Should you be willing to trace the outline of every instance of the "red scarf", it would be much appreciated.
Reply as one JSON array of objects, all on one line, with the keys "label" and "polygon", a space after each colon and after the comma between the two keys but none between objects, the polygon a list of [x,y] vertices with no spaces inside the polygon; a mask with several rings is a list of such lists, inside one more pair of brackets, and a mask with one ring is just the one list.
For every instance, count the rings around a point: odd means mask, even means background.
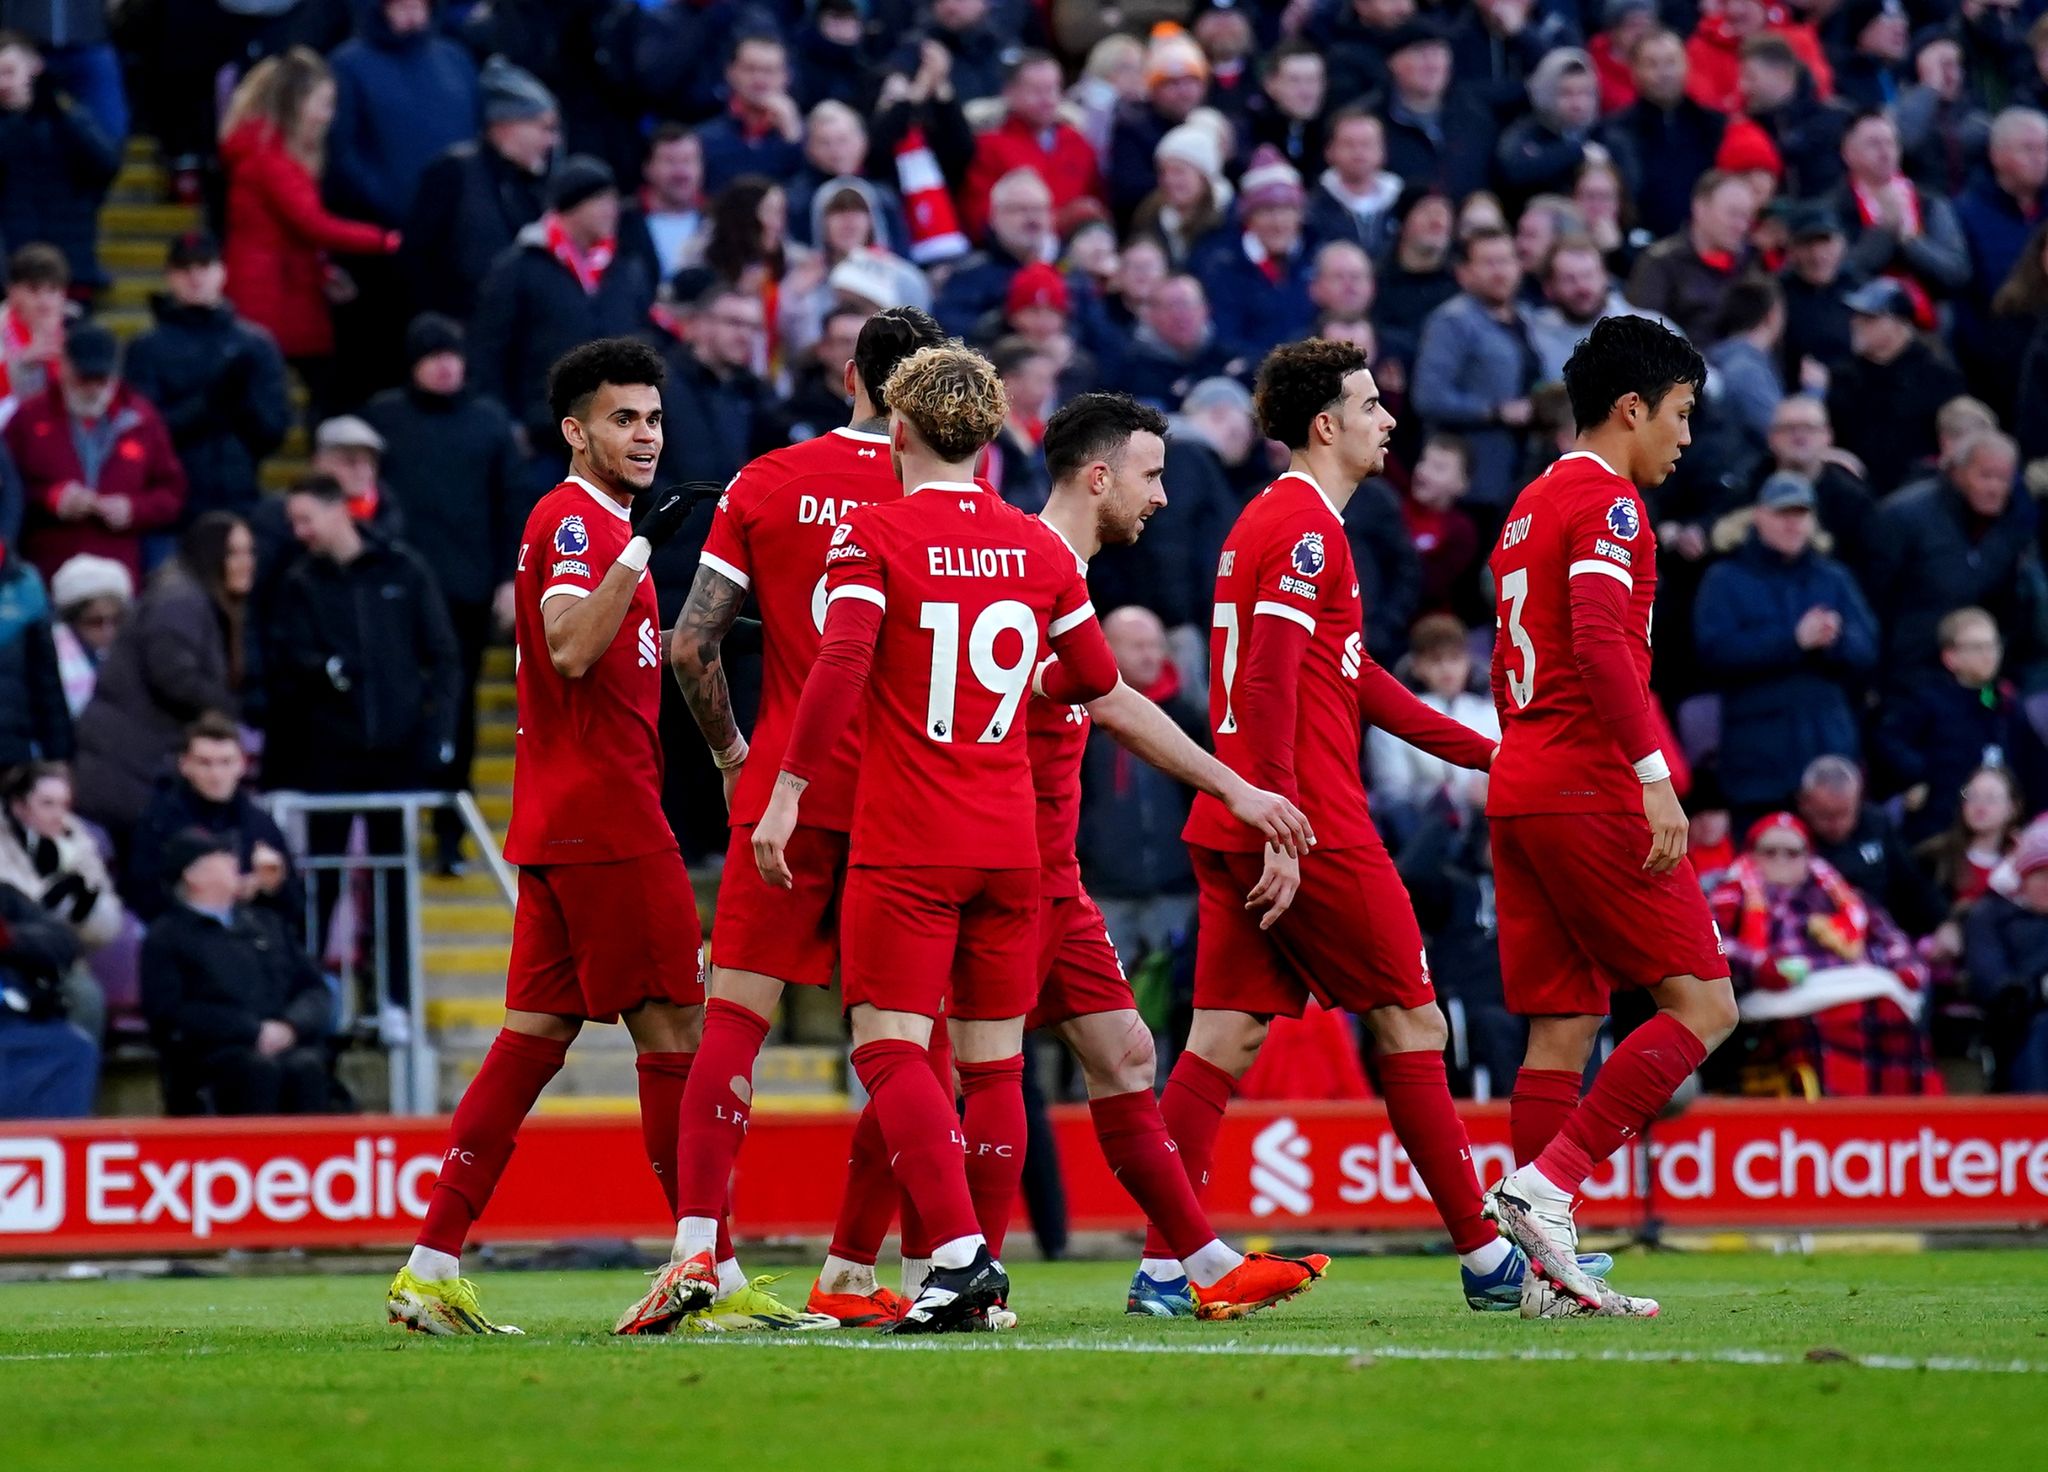
[{"label": "red scarf", "polygon": [[[1900,283],[1913,305],[1916,324],[1922,331],[1932,331],[1937,324],[1932,300],[1919,281],[1905,269],[1896,267],[1881,273]],[[1916,233],[1921,227],[1921,210],[1917,189],[1900,174],[1887,187],[1895,187],[1902,198],[1905,221]],[[1860,223],[1867,229],[1878,222],[1877,197],[1852,179],[1851,184]]]},{"label": "red scarf", "polygon": [[[1835,909],[1832,915],[1809,917],[1808,934],[1826,950],[1848,963],[1863,960],[1869,925],[1869,910],[1853,886],[1831,865],[1815,856],[1809,860],[1811,875]],[[1735,862],[1728,877],[1740,888],[1741,899],[1736,942],[1749,954],[1763,958],[1771,951],[1771,909],[1758,860],[1747,854]]]},{"label": "red scarf", "polygon": [[1737,268],[1737,258],[1732,252],[1712,251],[1696,246],[1695,251],[1699,259],[1712,270],[1722,274],[1732,274]]},{"label": "red scarf", "polygon": [[570,272],[587,295],[594,295],[599,288],[603,275],[613,261],[616,251],[615,237],[606,237],[596,242],[586,251],[579,250],[569,237],[559,214],[550,211],[544,218],[546,244],[552,256]]}]

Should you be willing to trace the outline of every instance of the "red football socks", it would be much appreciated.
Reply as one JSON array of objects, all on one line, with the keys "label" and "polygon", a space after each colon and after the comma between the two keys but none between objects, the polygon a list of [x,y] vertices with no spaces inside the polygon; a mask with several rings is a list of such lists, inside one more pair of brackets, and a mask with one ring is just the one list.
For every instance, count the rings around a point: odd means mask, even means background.
[{"label": "red football socks", "polygon": [[1379,1079],[1393,1130],[1426,1188],[1459,1253],[1481,1250],[1498,1239],[1498,1229],[1483,1219],[1481,1194],[1472,1163],[1468,1137],[1450,1094],[1442,1053],[1435,1051],[1414,1051],[1383,1055],[1378,1061]]},{"label": "red football socks", "polygon": [[569,1043],[503,1029],[494,1040],[478,1073],[463,1094],[451,1123],[450,1140],[417,1242],[421,1246],[459,1257],[470,1227],[483,1212],[513,1151],[516,1133],[541,1091],[562,1067]]},{"label": "red football socks", "polygon": [[1554,1137],[1578,1104],[1582,1074],[1577,1071],[1522,1068],[1517,1073],[1511,1099],[1511,1132],[1514,1157],[1518,1166],[1533,1162]]},{"label": "red football socks", "polygon": [[[1236,1081],[1231,1074],[1193,1052],[1184,1051],[1174,1065],[1161,1101],[1161,1118],[1180,1155],[1182,1166],[1198,1202],[1207,1184],[1216,1140],[1226,1109],[1236,1090]],[[1177,1256],[1160,1224],[1149,1224],[1143,1255],[1152,1259]]]},{"label": "red football socks", "polygon": [[729,1198],[732,1169],[744,1139],[753,1103],[753,1066],[769,1030],[769,1021],[745,1007],[715,997],[707,1003],[701,1044],[681,1101],[677,1217],[722,1218]]},{"label": "red football socks", "polygon": [[963,1156],[964,1138],[951,1102],[935,1079],[926,1049],[906,1040],[890,1039],[865,1043],[853,1051],[852,1059],[857,1075],[869,1093],[896,1178],[913,1195],[920,1216],[933,1241],[940,1244],[979,1234]]},{"label": "red football socks", "polygon": [[1026,1150],[1027,1127],[1022,1089],[1024,1059],[1021,1053],[1001,1060],[958,1063],[964,1105],[962,1123],[966,1141],[967,1180],[981,1232],[994,1255],[999,1256],[1021,1180]]},{"label": "red football socks", "polygon": [[1106,1161],[1119,1181],[1156,1228],[1171,1256],[1184,1260],[1216,1239],[1161,1115],[1159,1104],[1149,1089],[1089,1100],[1091,1119]]},{"label": "red football socks", "polygon": [[1591,1090],[1534,1162],[1537,1172],[1563,1192],[1574,1195],[1596,1168],[1658,1115],[1690,1074],[1705,1060],[1707,1050],[1703,1042],[1671,1014],[1660,1012],[1627,1036],[1603,1065]]},{"label": "red football socks", "polygon": [[682,1102],[695,1054],[676,1052],[641,1052],[636,1059],[641,1129],[645,1151],[665,1197],[671,1221],[677,1218],[678,1145]]},{"label": "red football socks", "polygon": [[888,1157],[874,1103],[870,1100],[857,1119],[849,1153],[848,1172],[828,1254],[852,1262],[874,1266],[897,1205],[899,1189],[889,1166]]},{"label": "red football socks", "polygon": [[[926,1228],[909,1192],[900,1191],[900,1252],[903,1257],[914,1260],[929,1259],[938,1243]],[[944,1097],[950,1101],[957,1097],[957,1088],[949,1028],[943,1018],[935,1020],[927,1054],[929,1064]]]}]

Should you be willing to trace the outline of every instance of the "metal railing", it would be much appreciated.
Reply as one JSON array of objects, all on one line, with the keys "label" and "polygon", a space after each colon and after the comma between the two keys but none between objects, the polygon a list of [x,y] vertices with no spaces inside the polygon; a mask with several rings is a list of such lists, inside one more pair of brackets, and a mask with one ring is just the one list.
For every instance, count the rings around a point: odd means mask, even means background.
[{"label": "metal railing", "polygon": [[[426,1023],[423,913],[422,814],[454,808],[509,908],[516,904],[517,872],[503,858],[497,841],[470,792],[410,791],[334,794],[281,791],[268,794],[267,806],[293,846],[296,865],[311,881],[306,886],[306,933],[317,954],[325,932],[317,875],[371,874],[366,948],[371,961],[373,1015],[380,1016],[394,1000],[389,905],[382,875],[402,873],[404,925],[405,1009],[409,1021],[401,1043],[387,1048],[392,1113],[422,1116],[438,1112],[438,1054],[428,1038]],[[341,814],[352,818],[392,812],[400,815],[400,852],[310,853],[305,819],[312,814]],[[341,994],[342,1026],[351,1028],[358,1015],[353,988],[344,984]],[[328,903],[338,907],[341,896],[338,888]]]}]

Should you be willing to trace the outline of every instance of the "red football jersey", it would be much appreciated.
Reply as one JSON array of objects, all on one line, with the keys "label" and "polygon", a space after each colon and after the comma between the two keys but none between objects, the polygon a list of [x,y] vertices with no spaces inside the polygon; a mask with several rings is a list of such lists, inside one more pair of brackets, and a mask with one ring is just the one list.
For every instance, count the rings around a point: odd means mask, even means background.
[{"label": "red football jersey", "polygon": [[[1360,589],[1339,511],[1311,477],[1288,471],[1247,504],[1226,540],[1219,563],[1210,647],[1210,716],[1218,759],[1258,786],[1258,755],[1240,729],[1231,699],[1242,678],[1241,660],[1258,618],[1284,618],[1310,631],[1308,650],[1298,671],[1294,776],[1299,805],[1311,821],[1320,850],[1370,843],[1374,837],[1359,769],[1362,734],[1359,679],[1365,660]],[[1263,837],[1234,818],[1218,799],[1199,792],[1184,831],[1186,841],[1219,851],[1258,851]]]},{"label": "red football jersey", "polygon": [[[825,553],[836,528],[859,506],[902,497],[901,487],[892,470],[887,436],[843,429],[763,455],[744,467],[720,498],[702,555],[703,564],[753,593],[763,622],[765,651],[759,710],[729,820],[736,826],[755,823],[764,811],[779,769],[806,676],[818,657],[826,606]],[[840,741],[831,763],[806,792],[802,810],[806,825],[839,831],[850,829],[863,723],[857,718]]]},{"label": "red football jersey", "polygon": [[1041,865],[1041,896],[1048,898],[1073,897],[1083,893],[1076,850],[1081,798],[1081,768],[1091,724],[1086,706],[1032,697],[1026,720],[1035,801],[1037,841]]},{"label": "red football jersey", "polygon": [[1494,816],[1583,812],[1642,813],[1642,781],[1622,750],[1615,727],[1599,716],[1575,654],[1572,584],[1580,578],[1607,578],[1626,592],[1626,624],[1635,685],[1647,701],[1656,574],[1656,539],[1639,489],[1590,452],[1568,452],[1519,494],[1489,560],[1499,598],[1492,678],[1503,736],[1491,776],[1487,810]]},{"label": "red football jersey", "polygon": [[628,509],[580,479],[571,478],[543,497],[526,522],[515,571],[517,725],[512,813],[505,844],[506,860],[521,865],[610,862],[677,846],[661,807],[663,761],[657,723],[664,663],[654,585],[644,571],[616,636],[601,658],[579,679],[568,679],[554,669],[542,624],[544,604],[558,597],[586,597],[597,587],[632,537]]},{"label": "red football jersey", "polygon": [[1114,670],[1073,551],[1045,525],[971,482],[935,482],[899,500],[859,509],[835,534],[828,553],[828,603],[857,599],[883,611],[869,678],[868,717],[849,861],[864,866],[1006,868],[1035,867],[1039,863],[1031,759],[1025,728],[1034,672],[1046,653],[1093,641],[1095,660]]}]

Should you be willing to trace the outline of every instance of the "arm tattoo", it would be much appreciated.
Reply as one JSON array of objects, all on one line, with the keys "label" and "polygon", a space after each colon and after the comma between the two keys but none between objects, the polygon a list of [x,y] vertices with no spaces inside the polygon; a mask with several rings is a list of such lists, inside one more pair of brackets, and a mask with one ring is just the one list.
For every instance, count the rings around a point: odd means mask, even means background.
[{"label": "arm tattoo", "polygon": [[730,692],[722,663],[722,640],[737,619],[745,598],[745,589],[710,568],[698,568],[685,606],[678,619],[671,648],[671,671],[706,742],[714,753],[728,749],[741,735],[732,712]]}]

